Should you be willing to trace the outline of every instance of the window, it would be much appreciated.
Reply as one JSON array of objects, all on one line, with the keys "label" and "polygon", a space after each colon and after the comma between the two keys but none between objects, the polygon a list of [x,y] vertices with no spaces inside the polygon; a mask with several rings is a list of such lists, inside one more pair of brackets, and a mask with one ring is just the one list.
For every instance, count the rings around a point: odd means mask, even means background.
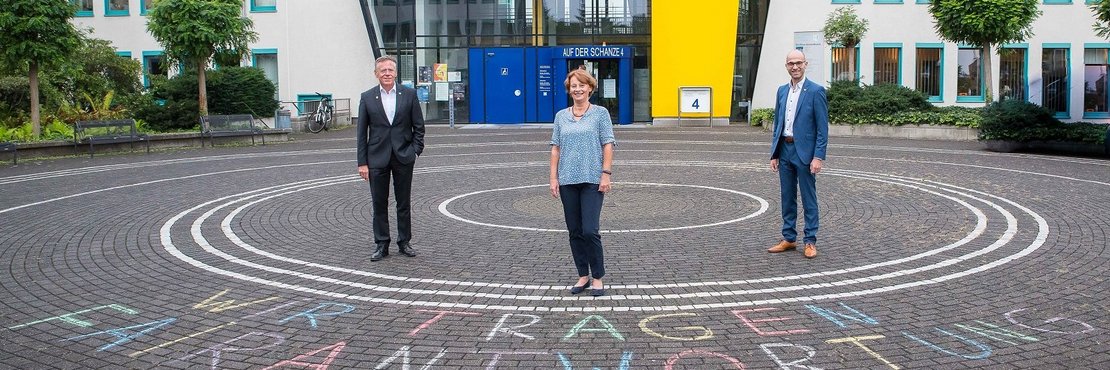
[{"label": "window", "polygon": [[849,56],[847,50],[843,47],[832,47],[832,63],[831,67],[832,73],[832,80],[836,81],[841,80],[848,80],[859,79],[859,51],[858,47],[854,49],[854,65],[854,74],[849,68]]},{"label": "window", "polygon": [[876,4],[902,4],[904,0],[874,0],[875,5]]},{"label": "window", "polygon": [[862,2],[859,0],[832,0],[831,4],[859,4]]},{"label": "window", "polygon": [[277,12],[277,0],[250,0],[251,12]]},{"label": "window", "polygon": [[116,51],[116,55],[129,59],[131,58],[132,54],[130,51]]},{"label": "window", "polygon": [[141,15],[146,15],[152,5],[154,0],[141,0],[140,16]]},{"label": "window", "polygon": [[916,52],[916,70],[915,81],[916,90],[926,94],[931,102],[939,102],[943,101],[942,89],[943,59],[943,47],[941,43],[934,46],[918,46]]},{"label": "window", "polygon": [[252,66],[262,70],[264,74],[275,86],[275,100],[279,100],[279,93],[277,90],[279,83],[277,49],[256,49],[252,51]]},{"label": "window", "polygon": [[144,87],[150,88],[151,84],[150,77],[158,75],[164,76],[168,76],[168,69],[162,51],[144,51],[143,54],[142,64],[144,76]]},{"label": "window", "polygon": [[1071,4],[1073,0],[1044,0],[1044,4]]},{"label": "window", "polygon": [[1110,49],[1106,48],[1091,48],[1088,46],[1084,52],[1084,118],[1110,118],[1110,110],[1108,106],[1110,99],[1108,99],[1107,88],[1108,83],[1107,78],[1108,68],[1110,68],[1110,61],[1108,61],[1108,53]]},{"label": "window", "polygon": [[1014,47],[1005,46],[1000,50],[999,85],[999,97],[1005,99],[1028,100],[1028,85],[1027,76],[1028,50],[1026,46]]},{"label": "window", "polygon": [[961,48],[958,50],[957,81],[957,102],[980,102],[984,101],[984,96],[983,92],[984,88],[983,69],[981,56],[982,50],[977,48]]},{"label": "window", "polygon": [[129,0],[105,0],[105,16],[129,16]]},{"label": "window", "polygon": [[75,5],[77,8],[75,15],[78,17],[93,17],[93,0],[70,0],[70,3]]},{"label": "window", "polygon": [[895,84],[901,84],[901,44],[882,44],[876,43],[874,54],[874,84],[886,83]]},{"label": "window", "polygon": [[1056,117],[1069,118],[1069,95],[1070,91],[1068,71],[1070,47],[1057,47],[1057,45],[1052,45],[1042,48],[1042,106],[1056,113]]}]

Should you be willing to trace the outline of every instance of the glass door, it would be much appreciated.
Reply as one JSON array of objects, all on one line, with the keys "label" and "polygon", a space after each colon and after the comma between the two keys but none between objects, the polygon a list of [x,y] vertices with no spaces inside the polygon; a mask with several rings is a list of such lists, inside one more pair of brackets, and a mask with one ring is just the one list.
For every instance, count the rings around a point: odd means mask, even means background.
[{"label": "glass door", "polygon": [[[591,103],[597,105],[604,107],[609,111],[611,119],[614,123],[618,121],[620,107],[618,98],[619,90],[619,71],[620,59],[567,59],[567,70],[570,71],[580,68],[584,69],[592,75],[596,77],[598,81],[598,85],[597,89],[591,97]],[[567,97],[567,107],[574,103],[572,98],[569,94]]]}]

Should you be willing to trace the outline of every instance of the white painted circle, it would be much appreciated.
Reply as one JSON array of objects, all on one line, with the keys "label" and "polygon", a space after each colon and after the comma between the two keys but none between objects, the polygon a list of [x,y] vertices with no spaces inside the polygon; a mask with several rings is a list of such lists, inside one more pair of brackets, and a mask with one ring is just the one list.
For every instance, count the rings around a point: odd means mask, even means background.
[{"label": "white painted circle", "polygon": [[[717,226],[740,222],[764,214],[769,208],[769,203],[765,200],[749,193],[724,188],[696,185],[631,182],[612,183],[617,186],[622,184],[661,187],[681,187],[714,190],[744,196],[752,199],[760,204],[760,208],[753,213],[736,218],[719,222],[702,224],[661,228],[639,229],[625,229],[619,230],[603,229],[600,233],[619,233],[652,232],[682,230]],[[443,201],[438,207],[440,213],[450,218],[475,225],[516,230],[550,232],[567,233],[566,229],[549,229],[488,223],[472,220],[457,215],[447,210],[451,202],[470,196],[493,192],[546,187],[550,185],[529,185],[477,191],[456,196]]]}]

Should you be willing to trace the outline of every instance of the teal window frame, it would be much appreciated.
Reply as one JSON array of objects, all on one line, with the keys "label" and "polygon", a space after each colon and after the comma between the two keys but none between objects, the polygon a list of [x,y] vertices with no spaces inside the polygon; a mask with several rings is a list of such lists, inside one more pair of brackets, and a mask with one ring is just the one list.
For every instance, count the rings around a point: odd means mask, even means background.
[{"label": "teal window frame", "polygon": [[945,59],[945,45],[942,43],[915,43],[915,91],[918,87],[916,85],[916,78],[918,73],[917,68],[916,51],[919,49],[939,49],[939,68],[938,87],[939,95],[934,96],[930,95],[927,100],[930,102],[944,102],[944,73],[946,64]]},{"label": "teal window frame", "polygon": [[[1083,119],[1103,119],[1110,118],[1110,111],[1104,112],[1087,112],[1085,106],[1082,114]],[[1097,49],[1110,50],[1110,43],[1084,43],[1084,52],[1085,54],[1087,49]],[[1104,87],[1109,93],[1110,91],[1110,81],[1107,81],[1108,85]],[[1084,90],[1086,87],[1086,73],[1084,73]],[[1110,93],[1108,94],[1107,105],[1110,106]],[[1084,66],[1086,66],[1086,57],[1084,57]]]},{"label": "teal window frame", "polygon": [[930,0],[916,0],[916,4],[929,4],[930,2]]},{"label": "teal window frame", "polygon": [[[960,45],[958,48],[957,53],[962,50],[976,50],[980,52],[979,60],[980,60],[978,68],[979,86],[980,95],[970,95],[960,96],[958,90],[957,93],[956,102],[961,103],[981,103],[985,101],[986,82],[987,78],[984,74],[983,55],[982,48],[965,45]],[[959,80],[959,76],[957,74],[957,81]],[[957,85],[957,91],[959,88]]]},{"label": "teal window frame", "polygon": [[132,55],[131,51],[116,51],[116,55],[122,57],[130,58],[133,56]]},{"label": "teal window frame", "polygon": [[832,0],[831,3],[834,4],[860,4],[862,0]]},{"label": "teal window frame", "polygon": [[1072,0],[1045,0],[1042,2],[1046,5],[1068,5],[1072,4]]},{"label": "teal window frame", "polygon": [[270,13],[277,12],[277,0],[275,0],[275,5],[257,5],[256,0],[250,0],[250,11],[253,13]]},{"label": "teal window frame", "polygon": [[128,1],[127,9],[123,10],[112,10],[110,6],[111,0],[104,0],[104,12],[106,17],[125,17],[130,15],[130,1]]},{"label": "teal window frame", "polygon": [[[256,69],[257,65],[257,55],[261,54],[266,55],[274,55],[276,59],[278,52],[278,48],[261,48],[257,49],[251,49],[251,67]],[[280,95],[280,80],[276,81],[271,81],[275,87],[275,95]],[[279,74],[280,72],[280,64],[279,66]]]},{"label": "teal window frame", "polygon": [[[140,15],[142,16],[146,16],[147,14],[149,9],[145,6],[144,5],[144,0],[140,0],[139,3]],[[153,5],[154,0],[150,0],[150,4]]]},{"label": "teal window frame", "polygon": [[[902,43],[873,43],[873,50],[882,48],[883,49],[897,49],[897,74],[896,82],[898,85],[902,85],[903,81],[902,73],[903,59]],[[876,82],[873,75],[873,83],[878,83]],[[874,57],[874,51],[873,54]]]},{"label": "teal window frame", "polygon": [[[78,8],[75,13],[75,17],[93,17],[94,15],[93,9],[91,8],[87,10],[83,10],[79,8]],[[75,6],[79,6],[79,0],[72,0],[69,2]]]},{"label": "teal window frame", "polygon": [[325,93],[321,94],[312,93],[310,94],[297,94],[297,100],[296,107],[298,111],[298,115],[310,114],[314,112],[304,112],[304,102],[309,101],[315,101],[322,100],[324,97],[333,98],[333,94],[329,93]]},{"label": "teal window frame", "polygon": [[[1041,48],[1042,50],[1042,55],[1044,49],[1065,49],[1065,87],[1067,92],[1065,95],[1065,104],[1067,110],[1060,112],[1055,112],[1054,117],[1061,119],[1070,119],[1070,102],[1071,86],[1072,82],[1071,73],[1071,43],[1043,43]],[[1042,95],[1042,105],[1043,107],[1044,92],[1042,87],[1041,95]]]},{"label": "teal window frame", "polygon": [[874,4],[903,4],[903,0],[874,0]]},{"label": "teal window frame", "polygon": [[[858,81],[861,73],[860,68],[861,60],[860,45],[857,44],[854,49],[855,57],[855,74],[854,79]],[[830,55],[838,48],[844,49],[844,47],[838,44],[836,44],[831,46],[830,51]],[[830,73],[835,73],[835,69],[833,65],[833,58],[830,58],[829,63]],[[830,81],[836,81],[835,76],[830,75]]]},{"label": "teal window frame", "polygon": [[165,65],[165,55],[164,51],[142,51],[142,68],[144,88],[148,88],[151,86],[150,79],[149,67],[148,62],[148,57],[161,57],[163,65]]},{"label": "teal window frame", "polygon": [[[1013,44],[1006,44],[1002,45],[1001,49],[1020,49],[1024,50],[1023,71],[1022,71],[1024,83],[1023,93],[1021,98],[1024,102],[1029,100],[1030,85],[1029,72],[1029,57],[1030,53],[1028,43],[1015,43]],[[1000,99],[1001,97],[1001,90],[997,93]],[[999,54],[999,62],[1001,63],[1002,56]],[[1001,64],[998,71],[1001,72]],[[1001,85],[998,87],[1001,89]]]}]

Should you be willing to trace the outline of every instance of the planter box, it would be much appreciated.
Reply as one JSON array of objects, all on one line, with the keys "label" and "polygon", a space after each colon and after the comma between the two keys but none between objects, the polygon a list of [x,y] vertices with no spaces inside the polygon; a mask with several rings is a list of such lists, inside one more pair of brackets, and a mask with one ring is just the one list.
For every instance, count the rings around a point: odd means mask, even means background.
[{"label": "planter box", "polygon": [[976,141],[979,133],[978,129],[965,127],[926,125],[904,125],[900,126],[878,125],[829,125],[829,137],[871,137],[915,139],[961,141]]}]

